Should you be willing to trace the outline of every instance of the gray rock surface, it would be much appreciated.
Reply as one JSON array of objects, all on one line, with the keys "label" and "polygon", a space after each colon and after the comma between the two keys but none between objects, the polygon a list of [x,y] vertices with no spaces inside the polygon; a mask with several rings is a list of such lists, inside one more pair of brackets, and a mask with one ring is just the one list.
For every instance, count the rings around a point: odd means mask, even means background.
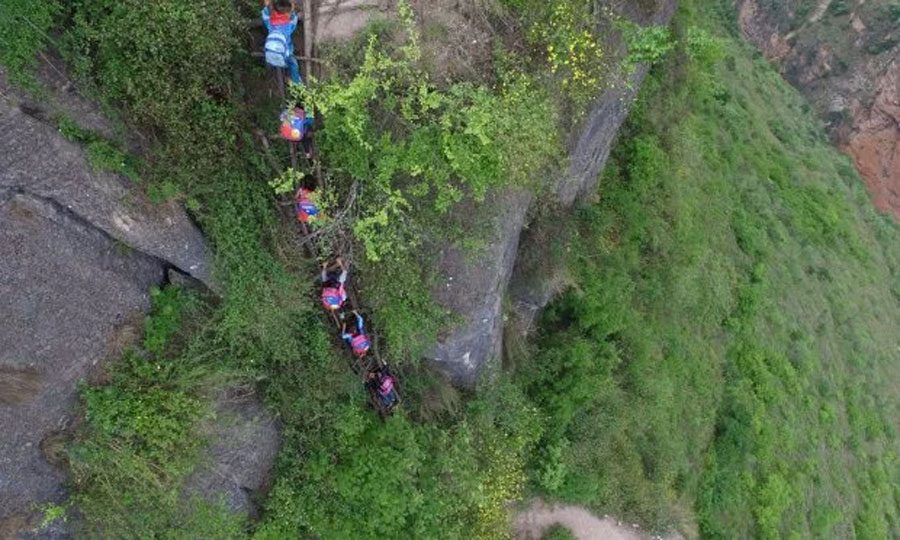
[{"label": "gray rock surface", "polygon": [[[462,319],[435,347],[429,358],[457,384],[470,387],[491,362],[498,360],[503,349],[504,304],[519,252],[537,249],[535,245],[519,246],[520,236],[531,202],[530,196],[509,191],[490,204],[496,209],[497,220],[488,237],[489,246],[484,256],[470,260],[453,248],[447,249],[439,266],[444,278],[443,286],[434,291],[438,301]],[[640,65],[630,76],[630,84],[620,83],[602,93],[573,138],[568,169],[555,186],[555,191],[563,211],[596,190],[598,178],[648,68]],[[558,266],[548,265],[538,275],[522,270],[523,276],[512,290],[515,295],[510,300],[520,328],[529,328],[540,311],[558,291],[553,285],[561,271]],[[651,14],[634,13],[633,19],[645,24],[667,24],[674,14],[677,0],[660,0]]]},{"label": "gray rock surface", "polygon": [[201,464],[187,481],[186,490],[189,495],[196,494],[213,503],[223,503],[232,512],[255,516],[254,494],[265,488],[280,444],[279,430],[276,421],[254,394],[234,389],[221,397],[216,408],[216,417],[209,427],[209,436],[211,443],[204,453]]},{"label": "gray rock surface", "polygon": [[[536,327],[537,320],[546,305],[571,284],[566,265],[565,251],[568,247],[565,230],[559,228],[567,226],[566,222],[555,219],[559,213],[566,213],[561,209],[550,211],[550,215],[529,226],[520,239],[520,248],[508,290],[510,316],[508,337],[524,340]],[[562,245],[554,245],[557,241]]]},{"label": "gray rock surface", "polygon": [[519,234],[525,223],[526,214],[533,197],[526,191],[510,190],[493,196],[487,204],[496,211],[487,236],[488,249],[474,256],[455,246],[445,246],[439,265],[444,279],[435,287],[433,294],[438,302],[462,319],[437,345],[429,355],[436,366],[457,384],[469,387],[474,386],[488,359],[499,357],[502,348],[503,310],[503,299],[516,258]]},{"label": "gray rock surface", "polygon": [[12,189],[0,188],[0,306],[3,321],[0,325],[0,424],[4,436],[0,438],[0,522],[33,510],[33,506],[47,501],[60,502],[64,496],[62,471],[49,464],[42,452],[42,442],[51,434],[67,426],[77,401],[76,384],[102,359],[116,348],[121,331],[131,318],[149,307],[148,287],[163,280],[164,265],[157,260],[135,251],[130,251],[56,202]]},{"label": "gray rock surface", "polygon": [[[139,324],[150,304],[148,288],[165,280],[165,271],[173,266],[212,285],[209,251],[201,234],[178,205],[153,206],[121,177],[93,171],[80,147],[64,140],[49,120],[61,108],[85,125],[105,133],[107,127],[85,102],[55,97],[34,104],[6,85],[0,71],[0,326],[0,499],[0,537],[25,534],[15,526],[33,527],[37,505],[64,500],[64,474],[46,457],[56,451],[53,435],[67,426],[77,403],[77,385],[102,359],[118,355],[133,323]],[[59,89],[50,85],[51,94]]]},{"label": "gray rock surface", "polygon": [[[601,173],[616,141],[619,130],[626,119],[643,81],[649,70],[648,66],[640,65],[628,78],[603,92],[590,111],[571,150],[568,169],[556,186],[556,193],[562,212],[589,197],[596,191]],[[545,239],[539,236],[525,238],[521,244],[520,253],[510,288],[511,305],[519,336],[533,329],[537,318],[543,309],[564,287],[564,260],[544,260],[535,265],[535,258],[525,256],[546,251]],[[668,24],[674,14],[676,6],[675,0],[666,0],[659,3],[653,13],[644,17],[636,13],[632,17],[646,25]]]},{"label": "gray rock surface", "polygon": [[112,174],[94,171],[85,161],[82,149],[62,138],[53,126],[43,121],[32,107],[24,107],[11,88],[0,86],[3,97],[0,101],[0,189],[22,192],[56,203],[72,212],[77,218],[136,250],[163,261],[213,287],[211,259],[204,237],[177,203],[154,205],[122,178]]},{"label": "gray rock surface", "polygon": [[[582,198],[593,193],[599,180],[599,175],[605,165],[616,139],[617,133],[628,115],[631,106],[649,69],[647,65],[640,65],[628,79],[628,83],[620,82],[612,88],[605,90],[591,109],[586,120],[581,128],[580,135],[570,153],[569,167],[557,186],[556,191],[559,200],[564,207],[570,207]],[[659,25],[668,24],[675,12],[676,0],[660,0],[655,11],[649,17],[639,19],[643,25]]]}]

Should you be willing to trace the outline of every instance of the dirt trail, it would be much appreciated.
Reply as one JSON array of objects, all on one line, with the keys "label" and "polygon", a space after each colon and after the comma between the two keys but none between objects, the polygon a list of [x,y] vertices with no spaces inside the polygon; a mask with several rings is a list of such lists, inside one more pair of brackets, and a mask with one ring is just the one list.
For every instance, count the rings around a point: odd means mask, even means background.
[{"label": "dirt trail", "polygon": [[[516,538],[523,540],[538,540],[553,524],[559,524],[567,528],[580,540],[642,540],[664,538],[646,533],[633,525],[621,523],[610,517],[600,518],[579,506],[549,505],[540,500],[535,500],[527,509],[520,512],[514,520],[514,531]],[[674,533],[666,536],[664,540],[683,540],[680,535]]]},{"label": "dirt trail", "polygon": [[313,34],[317,42],[332,40],[341,40],[350,38],[363,28],[375,15],[389,13],[392,2],[385,0],[324,0],[317,3],[315,13]]},{"label": "dirt trail", "polygon": [[811,23],[815,23],[819,21],[826,12],[830,6],[833,0],[819,0],[818,4],[808,20]]}]

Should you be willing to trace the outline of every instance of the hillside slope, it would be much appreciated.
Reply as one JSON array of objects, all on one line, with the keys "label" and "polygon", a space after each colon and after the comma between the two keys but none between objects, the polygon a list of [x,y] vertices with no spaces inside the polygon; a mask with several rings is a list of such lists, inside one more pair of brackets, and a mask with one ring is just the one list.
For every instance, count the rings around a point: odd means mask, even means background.
[{"label": "hillside slope", "polygon": [[[600,184],[597,203],[582,209],[572,227],[543,227],[570,241],[553,253],[568,253],[572,288],[545,313],[534,360],[519,364],[521,382],[549,418],[537,460],[537,484],[555,497],[661,527],[674,522],[686,533],[725,538],[790,536],[882,538],[898,535],[897,467],[900,363],[900,234],[889,218],[877,216],[851,163],[832,148],[801,97],[747,46],[727,38],[717,47],[695,47],[694,60],[682,53],[650,78]],[[679,17],[681,39],[691,44],[692,17],[688,4]]]},{"label": "hillside slope", "polygon": [[[897,407],[900,245],[897,226],[871,209],[853,165],[834,151],[800,97],[747,45],[712,38],[707,12],[684,0],[673,36],[662,26],[640,30],[615,15],[598,31],[594,0],[439,2],[462,10],[443,25],[430,16],[438,2],[399,2],[397,20],[374,22],[363,35],[323,56],[336,72],[298,94],[326,120],[316,133],[331,220],[318,241],[354,263],[352,279],[380,352],[396,368],[404,404],[384,421],[366,407],[367,395],[318,300],[317,262],[303,255],[288,199],[274,200],[271,189],[287,153],[256,142],[255,129],[274,129],[281,104],[264,90],[269,73],[247,53],[260,45],[239,22],[257,15],[257,5],[243,4],[86,0],[68,5],[59,23],[83,79],[159,141],[150,164],[151,186],[189,202],[214,251],[223,294],[216,302],[174,286],[156,292],[140,340],[82,391],[81,422],[58,451],[69,475],[69,500],[45,509],[47,521],[68,514],[71,529],[87,537],[157,536],[291,538],[495,538],[509,533],[510,504],[533,495],[570,502],[659,531],[676,527],[687,537],[886,537],[897,533]],[[550,307],[531,343],[507,327],[503,363],[471,393],[456,389],[422,357],[448,322],[429,291],[436,255],[455,248],[477,278],[488,235],[474,233],[508,214],[496,198],[519,188],[541,203],[506,223],[517,238],[520,221],[532,220],[518,254],[508,243],[503,257],[567,263],[544,291],[569,290]],[[602,176],[596,176],[627,108],[609,102],[615,123],[596,111],[584,142],[579,182],[560,185],[582,205],[571,214],[549,187],[565,167],[564,137],[545,124],[573,116],[573,104],[588,105],[611,70],[657,62]],[[490,285],[491,341],[499,338],[508,270],[504,260],[501,280],[481,279]],[[476,49],[455,22],[485,23],[498,39]],[[672,3],[642,0],[627,7],[663,17]],[[257,389],[269,413],[254,405],[242,415],[228,412]],[[185,21],[229,29],[218,33],[184,34]],[[594,46],[621,32],[629,50]],[[527,304],[541,307],[550,293]]]},{"label": "hillside slope", "polygon": [[852,158],[869,188],[875,206],[900,218],[900,59],[900,5],[889,0],[879,0],[854,2],[843,0],[790,0],[782,2],[760,2],[756,0],[741,0],[735,3],[740,33],[775,63],[788,81],[800,90],[827,125],[832,140]]}]

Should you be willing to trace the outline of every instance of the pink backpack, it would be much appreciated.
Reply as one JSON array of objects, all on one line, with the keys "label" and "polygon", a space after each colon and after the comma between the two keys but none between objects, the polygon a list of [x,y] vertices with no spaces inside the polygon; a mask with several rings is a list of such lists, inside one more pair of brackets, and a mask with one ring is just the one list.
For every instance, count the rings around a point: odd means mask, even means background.
[{"label": "pink backpack", "polygon": [[322,290],[321,299],[324,307],[329,310],[339,310],[347,296],[342,288],[327,287]]},{"label": "pink backpack", "polygon": [[370,342],[365,334],[361,334],[354,336],[351,340],[351,347],[354,354],[358,356],[362,356],[366,354],[370,347]]}]

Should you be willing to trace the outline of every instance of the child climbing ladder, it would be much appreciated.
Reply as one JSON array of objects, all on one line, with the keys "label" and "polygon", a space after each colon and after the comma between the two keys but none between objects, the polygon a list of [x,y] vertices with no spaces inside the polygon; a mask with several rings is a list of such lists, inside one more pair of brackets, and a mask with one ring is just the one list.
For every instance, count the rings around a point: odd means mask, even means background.
[{"label": "child climbing ladder", "polygon": [[[396,378],[381,359],[365,328],[355,297],[348,289],[349,265],[339,256],[331,263],[323,262],[320,277],[322,285],[319,300],[332,319],[341,338],[349,345],[354,359],[353,370],[361,375],[373,407],[383,416],[388,416],[400,401]],[[297,169],[296,146],[303,143],[305,157],[316,167],[316,173],[309,177],[315,183],[296,186],[293,204],[297,221],[305,240],[310,238],[309,223],[321,213],[311,197],[317,190],[322,188],[312,133],[314,121],[302,105],[290,104],[281,114],[279,136],[291,146],[291,168]],[[294,0],[266,0],[261,16],[267,31],[264,54],[267,64],[276,68],[280,96],[286,97],[283,69],[289,69],[293,84],[302,84],[298,62],[293,53],[292,37],[300,20]],[[320,259],[322,255],[311,242],[305,241],[304,244],[312,257]],[[351,306],[355,324],[347,325],[349,313],[345,311],[347,305]],[[308,70],[311,42],[307,38],[305,44]],[[264,134],[260,137],[267,149],[267,138]]]},{"label": "child climbing ladder", "polygon": [[293,34],[297,28],[300,18],[296,10],[296,4],[291,0],[265,0],[265,5],[262,10],[261,17],[264,25],[268,33],[265,42],[265,59],[268,64],[278,69],[289,69],[291,81],[296,84],[302,84],[299,65],[294,55]]}]

